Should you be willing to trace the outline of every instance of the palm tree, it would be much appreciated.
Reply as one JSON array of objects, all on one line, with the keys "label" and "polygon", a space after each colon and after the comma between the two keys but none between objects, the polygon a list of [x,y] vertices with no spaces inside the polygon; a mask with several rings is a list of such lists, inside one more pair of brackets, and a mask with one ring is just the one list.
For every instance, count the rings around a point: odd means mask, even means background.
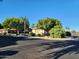
[{"label": "palm tree", "polygon": [[65,28],[67,29],[65,30],[70,31],[70,28],[68,27]]},{"label": "palm tree", "polygon": [[33,24],[32,23],[31,28],[34,28],[35,26],[35,24]]},{"label": "palm tree", "polygon": [[25,17],[21,17],[22,21],[23,19],[24,28],[24,32],[25,34],[26,30],[29,30],[29,22],[27,18]]}]

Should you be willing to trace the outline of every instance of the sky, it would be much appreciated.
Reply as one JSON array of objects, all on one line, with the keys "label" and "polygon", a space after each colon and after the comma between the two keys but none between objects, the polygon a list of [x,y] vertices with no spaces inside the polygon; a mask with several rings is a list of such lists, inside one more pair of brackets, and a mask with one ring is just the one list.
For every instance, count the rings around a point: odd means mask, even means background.
[{"label": "sky", "polygon": [[3,22],[5,18],[11,17],[15,17],[26,16],[29,20],[29,21],[31,24],[34,23],[36,24],[39,19],[42,19],[47,17],[59,19],[62,23],[64,27],[70,27],[71,29],[79,31],[79,0],[0,0],[0,23],[2,23]]}]

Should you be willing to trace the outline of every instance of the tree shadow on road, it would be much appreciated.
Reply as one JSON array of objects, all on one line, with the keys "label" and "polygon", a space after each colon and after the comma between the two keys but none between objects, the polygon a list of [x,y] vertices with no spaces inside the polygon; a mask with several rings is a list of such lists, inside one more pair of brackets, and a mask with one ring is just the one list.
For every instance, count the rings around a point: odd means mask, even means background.
[{"label": "tree shadow on road", "polygon": [[[54,42],[42,43],[37,46],[39,46],[50,45],[43,50],[41,51],[40,52],[52,49],[57,48],[63,48],[57,51],[52,52],[48,54],[48,57],[53,59],[57,59],[62,56],[66,54],[67,54],[71,55],[72,53],[77,54],[79,53],[79,41],[77,40],[68,40],[64,41],[60,41]],[[70,46],[70,47],[69,48],[69,46]]]},{"label": "tree shadow on road", "polygon": [[17,45],[16,41],[17,43],[17,41],[26,40],[26,37],[21,37],[9,36],[0,36],[0,48],[13,45]]},{"label": "tree shadow on road", "polygon": [[14,55],[19,52],[17,51],[8,50],[4,51],[1,51],[0,54],[0,59],[6,58],[6,57]]}]

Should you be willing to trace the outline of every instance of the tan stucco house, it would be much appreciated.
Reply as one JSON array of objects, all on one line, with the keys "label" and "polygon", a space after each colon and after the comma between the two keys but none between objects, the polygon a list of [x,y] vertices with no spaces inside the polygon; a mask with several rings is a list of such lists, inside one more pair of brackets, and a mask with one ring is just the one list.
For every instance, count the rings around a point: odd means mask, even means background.
[{"label": "tan stucco house", "polygon": [[43,29],[41,29],[33,28],[32,31],[34,34],[39,35],[37,34],[44,35],[48,33]]},{"label": "tan stucco house", "polygon": [[0,29],[0,34],[4,35],[2,34],[7,33],[9,32],[4,29]]}]

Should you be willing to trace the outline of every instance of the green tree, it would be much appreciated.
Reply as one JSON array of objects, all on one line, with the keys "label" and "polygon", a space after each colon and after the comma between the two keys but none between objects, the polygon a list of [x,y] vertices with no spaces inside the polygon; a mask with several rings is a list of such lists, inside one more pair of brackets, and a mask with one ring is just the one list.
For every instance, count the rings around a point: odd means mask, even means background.
[{"label": "green tree", "polygon": [[39,29],[43,29],[43,20],[38,20],[36,27]]},{"label": "green tree", "polygon": [[37,24],[37,28],[47,30],[45,31],[49,31],[50,36],[56,38],[60,38],[65,36],[65,32],[62,28],[61,20],[60,22],[58,19],[50,18],[46,18],[44,19],[38,20]]},{"label": "green tree", "polygon": [[71,36],[71,32],[69,31],[65,31],[65,36]]},{"label": "green tree", "polygon": [[61,23],[58,19],[50,18],[46,18],[44,19],[38,20],[37,24],[37,28],[47,30],[48,31],[52,28],[54,28],[54,26],[59,25],[61,27],[62,27]]},{"label": "green tree", "polygon": [[3,27],[6,28],[11,28],[9,27],[11,22],[12,22],[12,18],[6,18],[3,23]]},{"label": "green tree", "polygon": [[56,38],[61,38],[65,36],[65,31],[61,28],[55,28],[57,27],[53,28],[49,31],[51,37]]},{"label": "green tree", "polygon": [[68,27],[66,27],[66,31],[70,31],[70,28]]},{"label": "green tree", "polygon": [[31,28],[34,28],[35,26],[35,24],[33,24],[32,23]]},{"label": "green tree", "polygon": [[25,17],[20,17],[21,20],[24,24],[25,29],[29,29],[30,24],[29,23],[28,19],[25,15]]},{"label": "green tree", "polygon": [[28,19],[25,17],[27,16],[23,17],[20,17],[21,21],[23,25],[24,33],[29,31],[29,27],[30,25]]},{"label": "green tree", "polygon": [[[19,33],[19,31],[23,31],[24,30],[24,26],[26,26],[26,28],[29,28],[29,23],[25,17],[15,18],[17,17],[13,17],[11,18],[6,18],[4,22],[3,23],[4,28],[6,28],[13,29],[11,28],[17,29],[18,32],[16,33]],[[25,24],[24,25],[24,23],[25,23]]]},{"label": "green tree", "polygon": [[1,28],[2,30],[3,26],[0,22],[0,30]]}]

